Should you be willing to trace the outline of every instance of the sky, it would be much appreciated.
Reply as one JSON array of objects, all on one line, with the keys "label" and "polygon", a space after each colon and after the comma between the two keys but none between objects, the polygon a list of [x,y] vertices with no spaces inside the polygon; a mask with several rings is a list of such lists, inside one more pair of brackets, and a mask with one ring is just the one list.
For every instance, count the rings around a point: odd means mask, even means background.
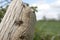
[{"label": "sky", "polygon": [[[39,20],[43,18],[43,16],[44,16],[49,19],[54,19],[52,18],[57,19],[58,19],[58,15],[60,15],[60,0],[22,0],[22,1],[27,3],[31,6],[37,6],[38,8],[37,7],[38,12],[36,12],[37,21],[38,20]],[[0,0],[0,2],[3,1],[5,0]],[[4,4],[3,2],[2,6]],[[1,7],[1,2],[0,5]],[[11,0],[7,0],[9,1]],[[5,1],[5,3],[6,3],[6,2]]]},{"label": "sky", "polygon": [[52,18],[57,19],[58,19],[58,15],[60,15],[60,0],[23,0],[23,2],[25,2],[31,5],[32,6],[37,6],[38,7],[37,11],[38,9],[38,12],[36,12],[37,20],[39,20],[43,18],[43,16],[45,16],[50,19],[54,19]]}]

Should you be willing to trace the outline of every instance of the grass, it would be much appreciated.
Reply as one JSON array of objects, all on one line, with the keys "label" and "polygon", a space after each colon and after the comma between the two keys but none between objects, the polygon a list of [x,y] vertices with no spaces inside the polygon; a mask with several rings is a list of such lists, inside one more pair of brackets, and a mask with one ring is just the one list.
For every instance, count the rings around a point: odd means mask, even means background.
[{"label": "grass", "polygon": [[[50,39],[54,36],[56,36],[54,39],[55,40],[60,40],[60,39],[56,39],[57,37],[58,34],[59,36],[60,32],[60,21],[51,21],[53,20],[48,21],[44,21],[40,20],[41,21],[37,21],[35,28],[35,35],[34,40],[52,40]],[[60,37],[58,37],[58,38],[59,38]]]}]

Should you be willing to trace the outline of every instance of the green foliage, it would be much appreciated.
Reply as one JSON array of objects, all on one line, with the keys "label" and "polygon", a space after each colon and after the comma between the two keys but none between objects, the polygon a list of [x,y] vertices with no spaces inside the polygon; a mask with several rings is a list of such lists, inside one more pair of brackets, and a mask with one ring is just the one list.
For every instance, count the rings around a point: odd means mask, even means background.
[{"label": "green foliage", "polygon": [[0,23],[2,19],[3,18],[6,11],[9,5],[8,4],[5,8],[1,7],[0,8]]},{"label": "green foliage", "polygon": [[0,8],[0,23],[6,11],[6,8]]}]

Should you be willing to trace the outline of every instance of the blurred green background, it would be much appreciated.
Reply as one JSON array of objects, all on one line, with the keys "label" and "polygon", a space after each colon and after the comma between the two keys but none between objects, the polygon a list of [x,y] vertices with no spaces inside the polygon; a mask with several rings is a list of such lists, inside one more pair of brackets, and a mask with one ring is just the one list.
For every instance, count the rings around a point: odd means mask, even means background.
[{"label": "blurred green background", "polygon": [[52,20],[41,20],[37,21],[35,28],[35,35],[34,40],[60,40],[60,21]]}]

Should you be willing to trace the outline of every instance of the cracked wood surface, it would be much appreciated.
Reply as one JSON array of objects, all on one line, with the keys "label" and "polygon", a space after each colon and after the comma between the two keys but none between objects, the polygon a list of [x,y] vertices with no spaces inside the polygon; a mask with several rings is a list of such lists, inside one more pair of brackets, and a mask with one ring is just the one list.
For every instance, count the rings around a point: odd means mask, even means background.
[{"label": "cracked wood surface", "polygon": [[25,7],[23,7],[22,0],[13,0],[8,8],[6,13],[0,25],[0,40],[33,40],[34,29],[34,25],[36,21],[36,17],[34,12],[33,14],[33,10],[29,7],[25,5]]}]

